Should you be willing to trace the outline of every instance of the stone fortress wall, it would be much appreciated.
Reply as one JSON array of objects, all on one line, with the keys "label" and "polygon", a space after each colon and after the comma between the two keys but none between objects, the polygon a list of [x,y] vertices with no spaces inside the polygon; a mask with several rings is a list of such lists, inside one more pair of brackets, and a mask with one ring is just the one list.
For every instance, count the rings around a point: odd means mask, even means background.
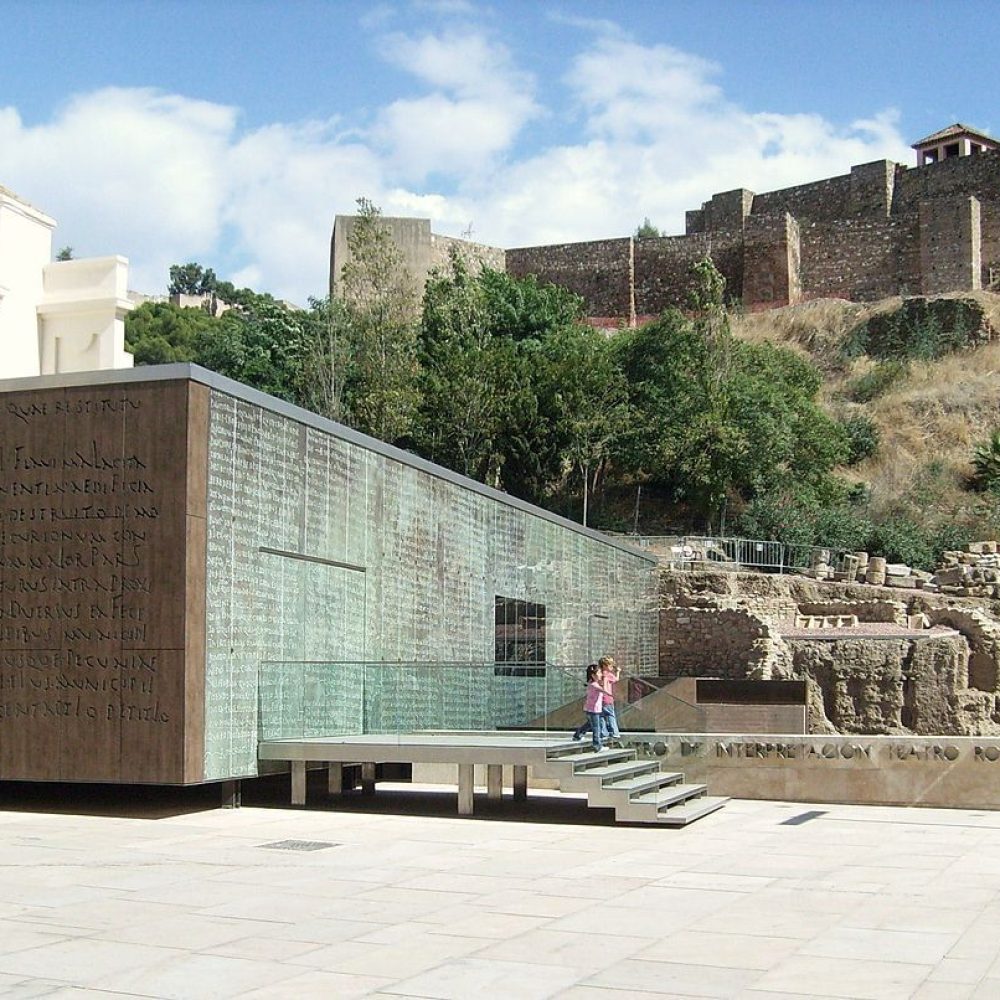
[{"label": "stone fortress wall", "polygon": [[[501,270],[505,268],[504,251],[498,248],[432,233],[430,219],[395,217],[382,217],[381,222],[391,232],[394,242],[401,252],[404,264],[414,283],[414,290],[419,296],[431,272],[447,265],[452,249],[459,248],[471,267],[486,266]],[[342,268],[350,258],[349,241],[357,216],[336,215],[331,241],[330,270],[330,294],[339,294]]]},{"label": "stone fortress wall", "polygon": [[992,151],[909,168],[885,159],[852,167],[848,174],[759,195],[744,189],[716,194],[699,209],[686,213],[686,235],[510,249],[506,253],[506,270],[517,275],[533,274],[571,289],[585,298],[589,315],[632,319],[687,305],[691,266],[708,254],[726,278],[729,293],[749,308],[775,307],[813,298],[836,297],[862,301],[903,294],[928,294],[985,287],[1000,273],[1000,152]]},{"label": "stone fortress wall", "polygon": [[[651,238],[628,237],[501,250],[433,234],[428,219],[385,218],[420,288],[431,268],[446,262],[451,246],[464,246],[470,259],[518,276],[534,275],[581,295],[589,317],[625,326],[674,306],[686,308],[692,285],[691,265],[709,255],[726,278],[729,295],[751,309],[775,307],[824,296],[866,301],[897,295],[927,295],[986,287],[1000,278],[1000,150],[988,150],[973,156],[958,156],[911,168],[885,159],[853,166],[847,174],[761,194],[742,189],[719,193],[686,215],[686,234]],[[348,257],[347,238],[353,216],[336,217],[331,256],[331,290],[336,290],[340,270]]]}]

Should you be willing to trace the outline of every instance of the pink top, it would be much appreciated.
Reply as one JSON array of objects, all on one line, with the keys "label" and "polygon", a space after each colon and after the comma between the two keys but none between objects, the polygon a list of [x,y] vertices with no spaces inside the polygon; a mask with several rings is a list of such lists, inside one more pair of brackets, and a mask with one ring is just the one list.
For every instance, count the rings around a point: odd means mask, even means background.
[{"label": "pink top", "polygon": [[584,711],[588,713],[597,713],[601,712],[605,695],[605,691],[598,681],[592,681],[587,685],[584,706]]},{"label": "pink top", "polygon": [[605,693],[604,702],[607,704],[614,704],[614,686],[619,678],[609,673],[603,674],[603,689]]}]

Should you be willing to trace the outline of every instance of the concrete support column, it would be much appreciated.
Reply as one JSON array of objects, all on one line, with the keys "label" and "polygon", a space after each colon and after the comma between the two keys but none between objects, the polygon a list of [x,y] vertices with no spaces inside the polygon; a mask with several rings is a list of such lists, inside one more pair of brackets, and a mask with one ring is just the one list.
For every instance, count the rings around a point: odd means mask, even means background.
[{"label": "concrete support column", "polygon": [[525,801],[527,798],[527,765],[513,765],[513,796],[516,801]]},{"label": "concrete support column", "polygon": [[503,766],[500,764],[489,764],[487,767],[487,796],[490,801],[498,801],[502,799],[503,779]]},{"label": "concrete support column", "polygon": [[363,794],[368,795],[375,795],[376,773],[376,764],[373,762],[363,762],[361,766],[361,781]]},{"label": "concrete support column", "polygon": [[463,763],[458,765],[458,815],[472,815],[474,806],[474,765],[470,763]]},{"label": "concrete support column", "polygon": [[330,762],[328,765],[328,794],[332,796],[343,794],[343,764],[340,762]]},{"label": "concrete support column", "polygon": [[224,781],[220,785],[220,804],[222,808],[238,808],[241,804],[241,782],[237,779]]},{"label": "concrete support column", "polygon": [[306,801],[306,761],[293,761],[291,764],[291,801],[292,805],[305,805]]}]

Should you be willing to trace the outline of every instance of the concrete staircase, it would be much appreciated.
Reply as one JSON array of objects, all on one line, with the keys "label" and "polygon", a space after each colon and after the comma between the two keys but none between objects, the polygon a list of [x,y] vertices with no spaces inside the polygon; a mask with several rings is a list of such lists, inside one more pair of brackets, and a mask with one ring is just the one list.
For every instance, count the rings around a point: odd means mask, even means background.
[{"label": "concrete staircase", "polygon": [[533,765],[533,773],[538,776],[557,780],[561,790],[586,792],[589,806],[614,808],[616,821],[674,826],[684,826],[722,807],[729,799],[709,796],[705,785],[685,783],[683,773],[661,771],[658,761],[640,760],[635,750],[621,749],[594,753],[589,742],[568,741],[548,748],[545,763]]}]

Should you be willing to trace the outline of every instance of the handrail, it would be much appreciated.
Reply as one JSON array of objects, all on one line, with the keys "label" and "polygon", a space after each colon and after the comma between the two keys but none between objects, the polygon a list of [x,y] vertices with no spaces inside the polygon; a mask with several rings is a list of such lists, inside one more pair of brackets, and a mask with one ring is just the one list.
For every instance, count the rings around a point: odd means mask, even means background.
[{"label": "handrail", "polygon": [[757,568],[782,573],[803,571],[824,562],[835,570],[842,570],[848,556],[853,555],[850,550],[826,546],[800,545],[771,540],[752,539],[735,536],[677,535],[632,535],[608,532],[616,537],[627,539],[639,548],[655,550],[664,553],[659,557],[673,568],[684,570],[710,564],[717,569]]}]

